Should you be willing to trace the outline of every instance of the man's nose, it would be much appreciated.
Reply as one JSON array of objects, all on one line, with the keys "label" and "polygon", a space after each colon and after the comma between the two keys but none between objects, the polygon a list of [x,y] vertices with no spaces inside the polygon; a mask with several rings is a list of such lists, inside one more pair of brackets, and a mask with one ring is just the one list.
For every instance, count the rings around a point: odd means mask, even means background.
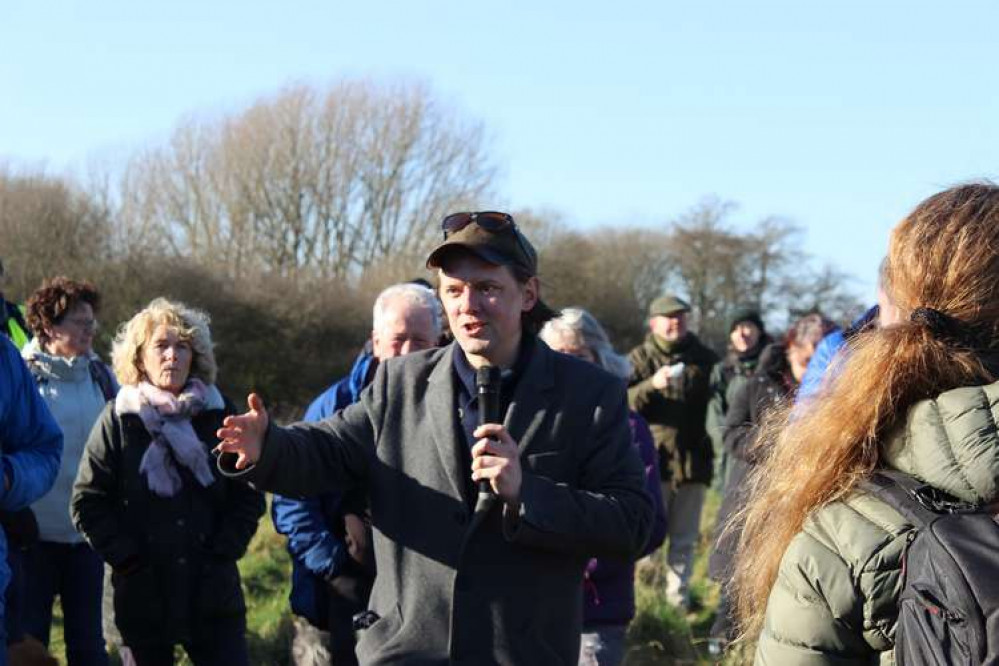
[{"label": "man's nose", "polygon": [[459,299],[459,311],[465,313],[477,311],[478,306],[475,294],[475,290],[471,289],[464,289]]}]

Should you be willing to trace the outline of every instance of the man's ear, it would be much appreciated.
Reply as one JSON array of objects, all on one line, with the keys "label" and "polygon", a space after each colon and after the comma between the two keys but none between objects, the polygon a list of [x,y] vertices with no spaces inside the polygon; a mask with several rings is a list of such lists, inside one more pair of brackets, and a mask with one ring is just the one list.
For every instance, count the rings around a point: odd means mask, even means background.
[{"label": "man's ear", "polygon": [[524,296],[524,301],[522,305],[522,311],[525,312],[532,310],[539,300],[540,286],[539,280],[536,276],[532,276],[522,285],[522,292]]}]

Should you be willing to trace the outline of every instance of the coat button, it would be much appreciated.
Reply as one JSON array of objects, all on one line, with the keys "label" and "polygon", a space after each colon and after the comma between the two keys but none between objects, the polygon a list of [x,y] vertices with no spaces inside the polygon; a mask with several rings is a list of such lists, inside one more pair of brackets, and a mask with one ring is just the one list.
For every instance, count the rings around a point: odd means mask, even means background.
[{"label": "coat button", "polygon": [[185,525],[185,520],[182,518],[181,518],[177,520],[176,523],[178,527],[184,527]]},{"label": "coat button", "polygon": [[179,565],[186,565],[187,561],[186,557],[181,557],[177,559]]}]

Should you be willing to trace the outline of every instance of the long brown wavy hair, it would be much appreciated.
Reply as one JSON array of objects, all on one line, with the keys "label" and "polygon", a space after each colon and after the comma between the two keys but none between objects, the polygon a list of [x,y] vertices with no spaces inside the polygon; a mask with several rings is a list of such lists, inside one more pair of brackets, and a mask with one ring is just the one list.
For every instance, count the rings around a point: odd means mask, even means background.
[{"label": "long brown wavy hair", "polygon": [[[763,426],[755,445],[769,452],[752,481],[737,558],[734,594],[742,634],[753,638],[761,629],[768,598],[785,551],[812,510],[844,497],[864,477],[880,464],[879,441],[913,403],[957,387],[988,384],[997,379],[996,344],[999,321],[999,187],[988,182],[957,186],[927,198],[893,229],[883,274],[886,292],[901,313],[899,323],[857,335],[832,369],[821,392],[791,414],[789,407]],[[918,307],[940,311],[951,332],[944,336],[923,317],[910,317]]]}]

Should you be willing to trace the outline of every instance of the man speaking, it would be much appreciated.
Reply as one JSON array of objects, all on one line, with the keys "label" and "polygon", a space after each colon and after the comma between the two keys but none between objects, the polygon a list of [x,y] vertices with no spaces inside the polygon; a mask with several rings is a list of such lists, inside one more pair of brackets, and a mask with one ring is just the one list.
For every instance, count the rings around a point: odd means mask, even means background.
[{"label": "man speaking", "polygon": [[[430,255],[426,264],[438,273],[441,296],[455,342],[441,349],[416,353],[384,362],[360,401],[325,421],[282,428],[271,424],[259,396],[250,395],[248,413],[228,418],[220,433],[220,467],[262,489],[288,495],[308,495],[360,486],[369,492],[377,572],[369,607],[376,621],[361,633],[356,650],[361,664],[573,664],[578,661],[583,571],[590,556],[631,558],[641,553],[651,525],[652,505],[643,488],[643,468],[630,443],[626,398],[623,383],[593,365],[552,351],[534,335],[551,312],[540,299],[536,252],[508,214],[489,212],[453,214],[443,221],[444,240]],[[476,369],[489,365],[501,368],[501,424],[478,425]],[[486,480],[493,494],[477,492],[478,481]]]}]

